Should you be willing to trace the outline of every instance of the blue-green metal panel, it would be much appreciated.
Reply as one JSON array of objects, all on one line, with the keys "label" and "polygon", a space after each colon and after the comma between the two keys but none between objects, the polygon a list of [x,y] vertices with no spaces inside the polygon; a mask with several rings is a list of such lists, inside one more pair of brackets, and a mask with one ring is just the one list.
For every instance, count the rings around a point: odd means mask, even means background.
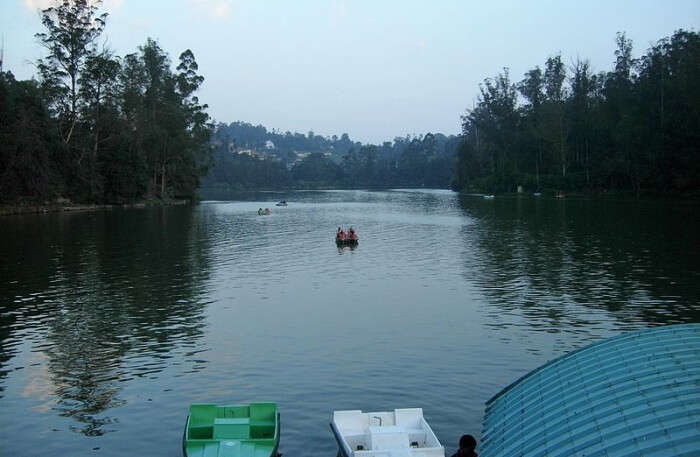
[{"label": "blue-green metal panel", "polygon": [[519,379],[487,402],[480,457],[561,457],[578,456],[595,457],[660,456],[700,456],[700,323],[660,327],[628,333],[587,346],[550,362]]}]

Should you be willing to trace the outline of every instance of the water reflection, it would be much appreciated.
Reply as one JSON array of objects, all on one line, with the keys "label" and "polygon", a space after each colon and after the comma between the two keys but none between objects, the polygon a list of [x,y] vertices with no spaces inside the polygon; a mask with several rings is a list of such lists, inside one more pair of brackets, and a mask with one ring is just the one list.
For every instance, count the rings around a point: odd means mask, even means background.
[{"label": "water reflection", "polygon": [[698,251],[689,247],[700,245],[696,204],[641,201],[559,200],[522,197],[487,199],[461,194],[459,201],[464,212],[480,222],[474,226],[465,228],[462,235],[468,248],[464,250],[464,277],[480,286],[492,307],[489,315],[491,327],[500,327],[525,324],[532,330],[576,333],[582,326],[594,331],[600,321],[612,320],[619,329],[629,329],[641,326],[699,321],[700,315],[697,300],[699,296],[700,260]]},{"label": "water reflection", "polygon": [[[479,432],[485,400],[515,379],[557,355],[626,328],[697,320],[699,272],[697,214],[683,205],[666,208],[651,204],[467,197],[444,191],[395,190],[258,193],[233,202],[206,202],[197,207],[0,219],[0,389],[0,455],[88,455],[97,446],[104,455],[141,454],[152,456],[177,456],[188,403],[277,400],[285,422],[280,450],[286,455],[325,456],[338,451],[327,424],[332,410],[422,406],[433,428],[451,453],[464,430]],[[338,225],[357,227],[361,245],[337,249],[333,237]],[[257,216],[260,206],[273,208],[271,216]],[[37,443],[35,454],[23,447],[26,441]],[[285,209],[272,206],[283,198],[290,203]]]},{"label": "water reflection", "polygon": [[[209,252],[201,218],[195,216],[192,208],[167,208],[148,211],[144,221],[144,212],[125,211],[44,216],[43,223],[37,223],[35,216],[7,220],[6,244],[0,254],[3,258],[22,259],[13,265],[4,264],[2,276],[10,280],[0,284],[1,321],[0,326],[0,369],[21,350],[25,332],[30,334],[32,353],[39,352],[46,357],[45,372],[27,380],[25,394],[52,399],[38,409],[50,407],[60,415],[77,421],[70,428],[90,437],[108,432],[113,419],[107,411],[124,404],[119,395],[124,383],[136,377],[154,377],[167,366],[169,358],[193,352],[202,333],[202,319],[206,303],[201,300],[202,284],[209,276]],[[20,359],[14,365],[14,370],[24,368]],[[196,368],[203,365],[190,361]]]}]

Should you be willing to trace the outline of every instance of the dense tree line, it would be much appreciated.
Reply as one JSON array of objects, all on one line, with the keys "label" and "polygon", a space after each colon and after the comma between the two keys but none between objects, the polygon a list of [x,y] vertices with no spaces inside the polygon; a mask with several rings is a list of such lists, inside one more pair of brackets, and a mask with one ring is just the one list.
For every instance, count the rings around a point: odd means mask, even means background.
[{"label": "dense tree line", "polygon": [[644,191],[680,193],[696,193],[700,187],[700,37],[696,32],[679,30],[670,37],[661,40],[638,59],[632,58],[632,43],[623,33],[617,34],[614,69],[595,74],[587,60],[577,60],[567,67],[559,55],[547,59],[543,70],[538,66],[528,71],[519,83],[512,83],[508,70],[483,82],[477,105],[462,118],[464,141],[459,149],[453,187],[460,190],[513,191],[520,185],[530,190],[581,190],[603,192],[608,190],[629,191],[639,194]]},{"label": "dense tree line", "polygon": [[[300,188],[335,187],[448,187],[452,176],[456,151],[461,140],[457,137],[438,134],[398,137],[392,142],[385,142],[381,145],[362,144],[351,140],[345,132],[340,136],[322,137],[311,132],[307,135],[287,132],[283,134],[268,130],[264,127],[236,122],[228,125],[219,123],[212,137],[212,144],[214,148],[214,163],[209,174],[203,183],[203,187],[235,190],[248,189],[295,187]],[[260,152],[261,158],[239,153],[243,148],[251,148]]]},{"label": "dense tree line", "polygon": [[41,18],[45,31],[35,35],[47,54],[37,62],[38,80],[17,81],[9,71],[0,73],[0,199],[11,202],[22,200],[50,200],[63,196],[79,202],[127,202],[150,198],[192,197],[210,160],[210,133],[209,116],[195,94],[203,80],[192,52],[187,50],[181,54],[174,71],[169,57],[154,40],[149,39],[136,52],[120,58],[107,49],[99,47],[98,40],[106,25],[107,13],[99,13],[99,2],[88,0],[65,0],[41,12]]}]

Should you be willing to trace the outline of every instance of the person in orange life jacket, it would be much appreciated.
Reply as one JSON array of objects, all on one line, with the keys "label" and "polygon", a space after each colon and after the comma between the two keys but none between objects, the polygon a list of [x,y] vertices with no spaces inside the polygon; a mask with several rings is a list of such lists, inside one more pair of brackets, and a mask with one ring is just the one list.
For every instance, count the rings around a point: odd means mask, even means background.
[{"label": "person in orange life jacket", "polygon": [[451,457],[478,457],[478,454],[474,451],[477,444],[475,438],[471,435],[466,434],[461,437],[459,443],[459,450]]}]

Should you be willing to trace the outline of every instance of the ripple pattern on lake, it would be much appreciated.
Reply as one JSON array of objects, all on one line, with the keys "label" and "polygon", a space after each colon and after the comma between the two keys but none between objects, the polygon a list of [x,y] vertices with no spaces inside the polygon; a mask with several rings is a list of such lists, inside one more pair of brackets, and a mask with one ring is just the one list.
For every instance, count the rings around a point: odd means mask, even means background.
[{"label": "ripple pattern on lake", "polygon": [[[461,433],[479,434],[484,402],[501,388],[547,360],[620,331],[670,323],[698,321],[700,289],[698,205],[678,203],[498,198],[491,200],[444,191],[395,190],[391,191],[325,191],[247,194],[226,202],[205,202],[199,206],[3,218],[0,273],[0,448],[9,455],[178,455],[187,406],[192,402],[278,401],[282,416],[281,451],[290,456],[334,456],[337,449],[328,425],[332,409],[376,410],[420,406],[444,445],[453,451]],[[356,226],[361,239],[358,248],[337,248],[332,238],[339,224]],[[258,207],[271,207],[273,215],[257,216]],[[272,206],[283,197],[291,203],[286,209]]]}]

